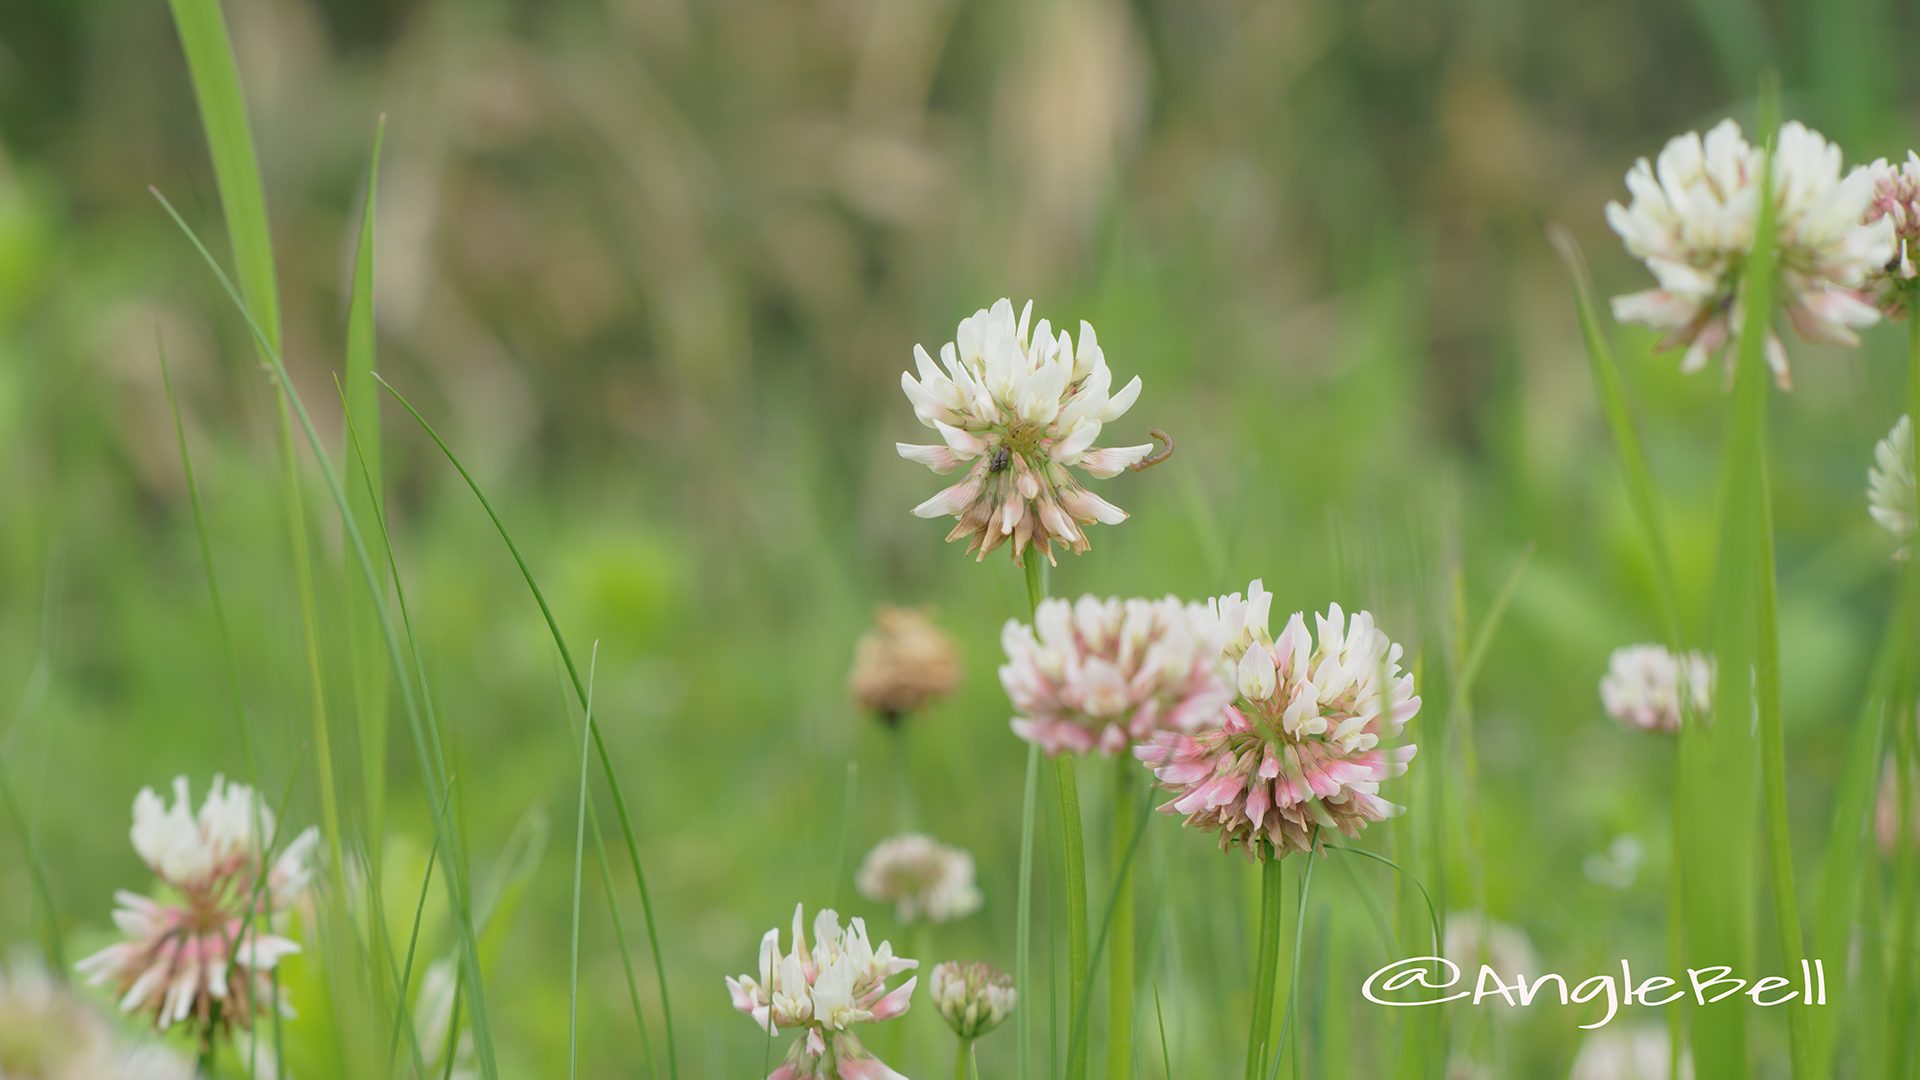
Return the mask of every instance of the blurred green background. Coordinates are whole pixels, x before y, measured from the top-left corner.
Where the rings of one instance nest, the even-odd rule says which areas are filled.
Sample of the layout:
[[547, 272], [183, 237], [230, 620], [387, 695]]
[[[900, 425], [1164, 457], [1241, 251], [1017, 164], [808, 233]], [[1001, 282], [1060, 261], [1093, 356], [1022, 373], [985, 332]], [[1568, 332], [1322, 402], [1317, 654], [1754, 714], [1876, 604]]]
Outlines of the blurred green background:
[[[1479, 906], [1527, 930], [1554, 971], [1661, 959], [1672, 746], [1610, 725], [1593, 690], [1613, 646], [1659, 636], [1648, 576], [1545, 225], [1570, 227], [1608, 295], [1645, 287], [1601, 219], [1629, 164], [1676, 132], [1750, 114], [1762, 71], [1780, 70], [1788, 110], [1867, 161], [1915, 142], [1914, 11], [1890, 0], [1591, 4], [1569, 0], [954, 3], [929, 0], [542, 3], [232, 0], [227, 6], [272, 210], [290, 367], [333, 438], [353, 236], [374, 118], [388, 115], [376, 254], [380, 364], [472, 465], [522, 543], [577, 653], [599, 641], [598, 715], [634, 809], [661, 922], [687, 1075], [752, 1075], [762, 1037], [729, 1008], [720, 977], [750, 969], [759, 935], [802, 902], [864, 913], [905, 952], [1011, 964], [1023, 761], [995, 675], [1001, 621], [1026, 609], [1019, 573], [1001, 556], [976, 567], [907, 510], [939, 483], [891, 449], [922, 438], [897, 384], [915, 341], [936, 349], [961, 317], [1005, 294], [1058, 322], [1093, 321], [1118, 379], [1144, 376], [1145, 394], [1107, 441], [1139, 442], [1152, 424], [1179, 440], [1170, 464], [1100, 489], [1135, 516], [1054, 573], [1054, 593], [1214, 595], [1263, 576], [1280, 608], [1369, 607], [1418, 660], [1428, 709], [1411, 729], [1424, 810], [1381, 836], [1454, 908]], [[155, 344], [172, 363], [241, 654], [242, 689], [271, 792], [296, 775], [293, 818], [316, 821], [305, 668], [280, 504], [271, 388], [230, 305], [145, 189], [155, 185], [227, 254], [206, 148], [167, 7], [158, 0], [11, 0], [0, 46], [0, 745], [71, 942], [100, 941], [114, 890], [146, 879], [125, 838], [132, 793], [180, 774], [243, 773]], [[510, 561], [467, 491], [413, 424], [389, 405], [384, 431], [395, 545], [455, 756], [457, 803], [480, 875], [498, 866], [518, 828], [552, 828], [488, 982], [507, 1075], [541, 1075], [564, 1056], [576, 745], [550, 641]], [[1889, 544], [1864, 513], [1865, 469], [1901, 398], [1897, 331], [1878, 329], [1857, 353], [1792, 343], [1796, 389], [1773, 409], [1791, 795], [1803, 874], [1817, 862], [1839, 759], [1887, 600]], [[965, 652], [964, 692], [911, 725], [906, 759], [924, 826], [975, 853], [988, 903], [981, 915], [916, 936], [852, 895], [857, 857], [899, 826], [891, 749], [844, 693], [853, 644], [877, 602], [928, 604]], [[1144, 977], [1158, 986], [1176, 1073], [1209, 1076], [1207, 1045], [1238, 1045], [1250, 974], [1252, 871], [1164, 819], [1149, 827]], [[1710, 591], [1720, 380], [1683, 376], [1636, 331], [1617, 338], [1697, 612]], [[1357, 1022], [1349, 986], [1404, 947], [1383, 939], [1367, 905], [1398, 903], [1391, 876], [1360, 863], [1320, 879], [1329, 945], [1306, 959], [1309, 1075], [1348, 1075], [1387, 1050], [1323, 1034]], [[584, 1072], [640, 1074], [624, 980], [590, 870], [581, 993]], [[1498, 1032], [1462, 1017], [1458, 1055], [1547, 1076], [1575, 1052], [1574, 1015], [1550, 1007]], [[337, 519], [309, 474], [341, 748], [353, 740]], [[1430, 741], [1462, 640], [1530, 545], [1532, 554], [1470, 702]], [[432, 826], [400, 725], [391, 749], [396, 841], [424, 847]], [[0, 834], [0, 942], [36, 933], [17, 831]], [[934, 1073], [948, 1043], [928, 1015], [889, 1060], [908, 1074]], [[1648, 852], [1637, 873], [1602, 884], [1584, 866], [1626, 835]], [[1011, 1031], [983, 1043], [983, 1076], [1011, 1069]], [[1143, 1075], [1160, 1073], [1152, 1015], [1141, 1027]], [[1090, 849], [1106, 851], [1098, 795], [1089, 796]], [[639, 906], [620, 876], [629, 932]]]

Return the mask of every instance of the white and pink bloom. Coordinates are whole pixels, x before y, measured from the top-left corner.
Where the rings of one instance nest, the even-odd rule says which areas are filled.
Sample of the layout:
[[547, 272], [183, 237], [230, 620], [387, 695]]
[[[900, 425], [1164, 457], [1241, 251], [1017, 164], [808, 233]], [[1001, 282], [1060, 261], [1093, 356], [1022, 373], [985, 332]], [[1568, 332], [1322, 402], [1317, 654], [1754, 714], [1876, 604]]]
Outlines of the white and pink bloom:
[[1910, 418], [1903, 415], [1884, 438], [1876, 444], [1873, 463], [1869, 471], [1868, 501], [1870, 516], [1900, 542], [1902, 553], [1914, 537], [1917, 528], [1915, 479], [1913, 460], [1912, 424]]
[[[1756, 240], [1765, 149], [1748, 143], [1737, 124], [1726, 119], [1702, 137], [1693, 131], [1669, 140], [1655, 164], [1641, 158], [1626, 177], [1631, 203], [1609, 203], [1606, 217], [1631, 254], [1644, 261], [1659, 282], [1656, 288], [1614, 299], [1614, 316], [1664, 331], [1661, 348], [1688, 347], [1681, 369], [1695, 372], [1731, 343], [1740, 327], [1740, 271]], [[1863, 167], [1844, 173], [1840, 148], [1796, 121], [1781, 127], [1773, 156], [1773, 184], [1781, 307], [1801, 338], [1857, 346], [1857, 328], [1873, 324], [1881, 315], [1866, 291], [1895, 255], [1894, 224], [1888, 217], [1868, 218], [1876, 196], [1873, 176]], [[1791, 383], [1785, 349], [1770, 329], [1765, 352], [1777, 383], [1784, 389]]]
[[897, 444], [898, 454], [944, 475], [965, 468], [964, 478], [914, 508], [918, 517], [959, 519], [946, 539], [969, 539], [968, 552], [980, 558], [1006, 542], [1018, 564], [1030, 544], [1051, 562], [1055, 544], [1079, 554], [1089, 548], [1085, 526], [1123, 522], [1127, 514], [1082, 486], [1070, 469], [1104, 480], [1148, 458], [1152, 444], [1103, 449], [1093, 446], [1104, 425], [1124, 415], [1137, 398], [1142, 384], [1138, 377], [1112, 393], [1112, 377], [1092, 326], [1082, 321], [1077, 342], [1044, 319], [1030, 329], [1031, 302], [1016, 316], [1005, 298], [961, 321], [954, 340], [941, 348], [939, 365], [918, 345], [915, 350], [916, 373], [902, 373], [902, 386], [921, 424], [940, 433], [940, 444]]
[[1053, 754], [1097, 751], [1111, 756], [1161, 730], [1190, 731], [1216, 724], [1233, 697], [1218, 647], [1202, 636], [1211, 618], [1205, 610], [1170, 597], [1157, 600], [1082, 597], [1077, 602], [1051, 598], [1038, 605], [1033, 626], [1010, 619], [1001, 637], [1008, 658], [999, 675], [1018, 715], [1011, 721], [1015, 734]]
[[769, 930], [762, 940], [757, 974], [726, 979], [735, 1009], [752, 1017], [771, 1036], [786, 1028], [801, 1033], [769, 1080], [906, 1080], [867, 1051], [852, 1031], [858, 1024], [888, 1020], [906, 1013], [917, 977], [890, 989], [886, 983], [896, 975], [919, 966], [916, 960], [895, 957], [889, 942], [871, 946], [863, 919], [855, 918], [843, 929], [834, 910], [821, 910], [814, 919], [812, 948], [805, 939], [803, 907], [795, 906], [789, 952], [780, 950], [778, 928]]
[[142, 1080], [193, 1080], [193, 1065], [167, 1046], [151, 1038], [135, 1042], [124, 1038], [96, 1004], [56, 979], [36, 960], [21, 952], [0, 969], [0, 1077], [39, 1080], [97, 1080], [104, 1077], [133, 1077]]
[[275, 1007], [292, 1014], [276, 997], [269, 976], [282, 958], [299, 950], [298, 944], [279, 933], [283, 915], [307, 890], [318, 833], [311, 828], [301, 833], [269, 864], [270, 847], [276, 834], [273, 815], [250, 787], [216, 776], [197, 814], [193, 811], [187, 778], [176, 778], [172, 805], [147, 788], [134, 799], [132, 844], [162, 885], [157, 897], [123, 890], [116, 894], [115, 922], [126, 939], [82, 960], [77, 968], [95, 985], [112, 984], [124, 1012], [148, 1015], [159, 1030], [188, 1023], [206, 1040], [221, 1032], [250, 1029], [259, 1011]]
[[892, 904], [901, 923], [927, 922], [947, 922], [973, 913], [981, 907], [983, 897], [976, 884], [974, 858], [965, 850], [940, 843], [929, 836], [915, 833], [896, 836], [882, 841], [865, 857], [855, 879], [861, 895], [872, 902]]
[[1645, 731], [1669, 733], [1678, 732], [1685, 715], [1703, 715], [1710, 707], [1714, 670], [1712, 661], [1697, 651], [1677, 655], [1659, 644], [1638, 644], [1617, 649], [1610, 655], [1608, 669], [1599, 684], [1599, 694], [1606, 713], [1623, 725]]
[[1336, 828], [1349, 836], [1401, 810], [1378, 796], [1381, 782], [1404, 773], [1416, 747], [1390, 745], [1421, 706], [1410, 675], [1400, 672], [1401, 648], [1375, 627], [1371, 614], [1358, 611], [1349, 619], [1336, 604], [1308, 630], [1303, 613], [1294, 613], [1277, 639], [1267, 632], [1272, 597], [1256, 578], [1244, 599], [1237, 593], [1210, 602], [1205, 637], [1232, 666], [1238, 697], [1210, 726], [1197, 732], [1161, 730], [1134, 751], [1154, 772], [1161, 787], [1176, 795], [1159, 810], [1184, 815], [1188, 826], [1219, 831], [1222, 849], [1239, 848], [1252, 860], [1311, 850], [1318, 830]]
[[1012, 977], [982, 962], [960, 963], [949, 961], [934, 966], [930, 979], [930, 991], [936, 1007], [960, 1039], [969, 1041], [979, 1038], [1003, 1022], [1013, 1011], [1017, 997]]
[[1896, 250], [1872, 283], [1872, 293], [1883, 314], [1890, 318], [1904, 317], [1909, 309], [1910, 296], [1920, 272], [1915, 259], [1916, 247], [1920, 247], [1920, 155], [1910, 150], [1904, 162], [1892, 163], [1882, 157], [1867, 167], [1873, 182], [1873, 199], [1862, 222], [1871, 225], [1883, 220], [1892, 224]]

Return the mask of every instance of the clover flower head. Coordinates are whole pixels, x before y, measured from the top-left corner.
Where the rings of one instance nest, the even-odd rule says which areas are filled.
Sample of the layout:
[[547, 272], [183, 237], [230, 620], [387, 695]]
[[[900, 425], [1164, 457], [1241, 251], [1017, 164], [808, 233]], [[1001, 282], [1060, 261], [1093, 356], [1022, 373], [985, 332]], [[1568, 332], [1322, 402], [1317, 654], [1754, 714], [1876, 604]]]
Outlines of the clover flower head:
[[931, 703], [951, 695], [959, 683], [961, 670], [955, 643], [920, 610], [882, 605], [876, 612], [873, 626], [859, 639], [849, 680], [850, 691], [858, 704], [874, 712], [890, 725]]
[[292, 1015], [271, 985], [271, 973], [283, 957], [300, 951], [298, 944], [279, 933], [284, 913], [306, 893], [318, 833], [310, 827], [292, 840], [270, 864], [268, 847], [275, 834], [274, 817], [252, 788], [216, 776], [196, 815], [186, 777], [176, 778], [171, 805], [147, 788], [135, 798], [131, 842], [161, 884], [158, 897], [123, 890], [117, 893], [114, 921], [125, 938], [77, 964], [93, 985], [113, 984], [123, 1012], [148, 1014], [158, 1030], [189, 1023], [204, 1041], [235, 1030], [250, 1030], [259, 1010], [275, 1006]]
[[1673, 653], [1662, 645], [1648, 643], [1618, 648], [1610, 655], [1608, 669], [1599, 684], [1599, 693], [1606, 712], [1622, 725], [1646, 731], [1670, 733], [1678, 732], [1685, 714], [1702, 715], [1710, 708], [1714, 670], [1712, 662], [1700, 652]]
[[1492, 919], [1482, 912], [1456, 912], [1448, 914], [1443, 947], [1443, 956], [1466, 973], [1477, 973], [1483, 964], [1508, 979], [1518, 975], [1530, 978], [1540, 974], [1540, 961], [1527, 934], [1518, 928]]
[[1152, 444], [1103, 449], [1093, 446], [1104, 425], [1121, 417], [1137, 399], [1142, 384], [1138, 377], [1112, 393], [1112, 376], [1092, 326], [1082, 321], [1077, 341], [1044, 319], [1030, 328], [1031, 302], [1015, 317], [1010, 301], [1003, 299], [961, 321], [954, 341], [942, 346], [938, 366], [922, 347], [915, 346], [916, 373], [902, 373], [902, 386], [920, 422], [942, 436], [937, 445], [896, 444], [900, 455], [944, 475], [965, 467], [965, 477], [914, 508], [916, 516], [958, 518], [947, 540], [969, 539], [968, 553], [980, 558], [1007, 542], [1018, 565], [1030, 544], [1052, 563], [1056, 544], [1078, 554], [1089, 549], [1085, 526], [1120, 523], [1128, 515], [1084, 487], [1071, 470], [1104, 480], [1148, 458]]
[[1868, 500], [1870, 516], [1900, 542], [1902, 555], [1916, 533], [1916, 489], [1913, 462], [1912, 424], [1909, 417], [1903, 415], [1884, 438], [1876, 444], [1873, 463], [1869, 470]]
[[1169, 597], [1159, 600], [1082, 597], [1078, 600], [1047, 599], [1038, 606], [1032, 626], [1010, 619], [1001, 638], [1008, 659], [999, 675], [1017, 713], [1011, 725], [1016, 734], [1051, 754], [1097, 752], [1111, 756], [1163, 729], [1192, 730], [1214, 723], [1232, 696], [1217, 647], [1208, 646], [1205, 612]]
[[[1661, 348], [1687, 347], [1682, 370], [1697, 371], [1729, 345], [1741, 323], [1739, 273], [1756, 240], [1765, 149], [1748, 143], [1737, 124], [1726, 119], [1703, 136], [1690, 131], [1669, 141], [1654, 164], [1641, 158], [1626, 176], [1630, 204], [1608, 203], [1607, 221], [1658, 280], [1655, 288], [1614, 299], [1615, 318], [1665, 331]], [[1860, 343], [1854, 329], [1877, 322], [1880, 314], [1866, 290], [1895, 254], [1893, 220], [1867, 217], [1875, 196], [1874, 178], [1865, 167], [1844, 174], [1840, 148], [1796, 121], [1781, 127], [1772, 158], [1772, 189], [1779, 260], [1780, 304], [1802, 339], [1852, 346]], [[1785, 348], [1770, 329], [1765, 346], [1767, 360], [1781, 389], [1791, 385]]]
[[1907, 315], [1913, 285], [1920, 272], [1915, 260], [1916, 247], [1920, 247], [1920, 155], [1910, 150], [1905, 161], [1893, 164], [1883, 157], [1867, 167], [1873, 183], [1873, 198], [1862, 224], [1872, 225], [1883, 220], [1891, 223], [1895, 245], [1895, 253], [1875, 277], [1872, 291], [1883, 314], [1892, 319]]
[[972, 1040], [984, 1035], [1003, 1022], [1013, 1012], [1017, 997], [1013, 981], [1010, 976], [983, 962], [960, 963], [949, 961], [934, 966], [930, 978], [930, 990], [936, 1006], [949, 1025], [962, 1040]]
[[192, 1065], [169, 1048], [151, 1040], [136, 1044], [126, 1041], [94, 1003], [60, 983], [34, 958], [21, 952], [0, 968], [0, 1077], [39, 1078], [46, 1080], [88, 1080], [111, 1076], [139, 1077], [143, 1080], [191, 1080]]
[[1256, 578], [1244, 599], [1238, 594], [1215, 599], [1206, 607], [1213, 625], [1200, 636], [1219, 645], [1223, 661], [1232, 663], [1238, 699], [1220, 712], [1214, 725], [1196, 732], [1160, 731], [1133, 751], [1175, 797], [1158, 809], [1183, 816], [1187, 825], [1218, 831], [1222, 848], [1239, 848], [1252, 860], [1311, 850], [1320, 829], [1335, 828], [1349, 836], [1401, 810], [1378, 796], [1381, 782], [1404, 773], [1416, 747], [1389, 745], [1420, 708], [1411, 675], [1400, 672], [1401, 651], [1363, 610], [1348, 618], [1336, 603], [1308, 630], [1303, 613], [1294, 613], [1277, 639], [1269, 636], [1270, 597]]
[[1614, 1026], [1593, 1032], [1582, 1041], [1570, 1071], [1569, 1080], [1692, 1080], [1694, 1073], [1690, 1056], [1683, 1049], [1678, 1077], [1672, 1073], [1669, 1032], [1663, 1024], [1645, 1024], [1632, 1027]]
[[801, 1033], [769, 1080], [906, 1080], [866, 1051], [852, 1031], [858, 1024], [890, 1020], [908, 1011], [916, 977], [890, 989], [886, 983], [897, 974], [918, 967], [918, 961], [894, 956], [890, 942], [871, 945], [863, 920], [855, 917], [845, 929], [832, 909], [819, 911], [813, 925], [814, 943], [809, 948], [804, 931], [804, 909], [796, 905], [790, 939], [791, 951], [781, 952], [777, 927], [762, 938], [757, 974], [726, 978], [734, 1007], [752, 1018], [772, 1036], [784, 1027]]
[[925, 834], [905, 834], [882, 841], [863, 859], [856, 882], [862, 897], [874, 902], [892, 904], [901, 923], [952, 921], [979, 910], [983, 898], [975, 883], [974, 859], [966, 851], [940, 843]]

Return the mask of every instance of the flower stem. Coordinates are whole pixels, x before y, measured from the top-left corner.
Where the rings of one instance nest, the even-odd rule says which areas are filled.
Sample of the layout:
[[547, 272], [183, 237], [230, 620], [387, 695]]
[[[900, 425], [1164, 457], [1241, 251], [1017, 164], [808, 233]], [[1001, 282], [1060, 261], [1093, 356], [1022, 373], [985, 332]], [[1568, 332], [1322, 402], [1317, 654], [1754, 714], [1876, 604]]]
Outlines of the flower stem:
[[954, 1080], [968, 1080], [973, 1048], [973, 1040], [962, 1038], [957, 1044], [954, 1063]]
[[1135, 972], [1135, 897], [1134, 878], [1128, 858], [1131, 838], [1128, 831], [1137, 814], [1138, 793], [1134, 782], [1131, 755], [1123, 753], [1115, 762], [1111, 818], [1112, 864], [1115, 876], [1110, 935], [1106, 944], [1109, 956], [1109, 1014], [1107, 1072], [1110, 1080], [1129, 1080], [1132, 1076], [1132, 1038]]
[[[1074, 757], [1062, 754], [1054, 758], [1056, 789], [1063, 833], [1062, 851], [1066, 881], [1068, 920], [1068, 1016], [1078, 1015], [1088, 991], [1089, 955], [1088, 912], [1085, 856]], [[1085, 1080], [1088, 1067], [1088, 1054], [1085, 1042], [1081, 1041], [1070, 1046], [1065, 1075], [1069, 1080]]]
[[196, 1063], [195, 1075], [198, 1080], [214, 1080], [217, 1076], [217, 1044], [209, 1031], [202, 1044]]
[[1262, 861], [1262, 885], [1253, 1008], [1250, 1016], [1246, 1073], [1247, 1080], [1259, 1080], [1260, 1063], [1270, 1044], [1274, 992], [1276, 983], [1283, 888], [1282, 861], [1268, 848]]
[[[1031, 909], [1033, 853], [1041, 752], [1037, 744], [1029, 746], [1025, 773], [1017, 913], [1016, 960], [1019, 987], [1033, 987], [1031, 956]], [[1046, 565], [1036, 557], [1023, 566], [1031, 617], [1047, 594]], [[1020, 1010], [1016, 1022], [1019, 1075], [1023, 1080], [1028, 1076], [1032, 1043], [1032, 1008]]]

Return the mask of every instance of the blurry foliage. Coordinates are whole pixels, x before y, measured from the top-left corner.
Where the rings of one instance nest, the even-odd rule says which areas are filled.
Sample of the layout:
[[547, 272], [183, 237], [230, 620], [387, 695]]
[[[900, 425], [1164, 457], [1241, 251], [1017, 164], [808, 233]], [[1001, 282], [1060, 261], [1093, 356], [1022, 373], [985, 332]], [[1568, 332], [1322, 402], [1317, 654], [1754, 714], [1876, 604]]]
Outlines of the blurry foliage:
[[[1647, 569], [1591, 396], [1572, 312], [1541, 226], [1564, 221], [1588, 246], [1605, 292], [1642, 287], [1600, 218], [1631, 159], [1743, 105], [1762, 67], [1783, 70], [1789, 110], [1870, 160], [1914, 142], [1913, 85], [1893, 48], [1920, 28], [1889, 0], [1843, 3], [1324, 0], [963, 4], [933, 0], [539, 3], [229, 2], [279, 248], [289, 364], [333, 432], [355, 207], [374, 116], [389, 114], [377, 284], [381, 370], [426, 407], [503, 504], [577, 645], [601, 641], [600, 712], [648, 847], [693, 1076], [760, 1052], [753, 1026], [726, 1010], [719, 976], [751, 966], [755, 938], [792, 906], [854, 901], [832, 874], [849, 755], [861, 764], [848, 840], [854, 857], [891, 828], [888, 747], [842, 697], [850, 650], [875, 601], [933, 602], [973, 675], [959, 698], [914, 721], [908, 751], [923, 805], [950, 807], [936, 831], [980, 856], [987, 912], [942, 932], [931, 956], [1011, 960], [1021, 749], [1006, 732], [996, 630], [1024, 594], [1004, 559], [974, 568], [907, 511], [933, 484], [889, 446], [917, 433], [896, 383], [914, 341], [937, 347], [961, 315], [1006, 293], [1059, 321], [1093, 320], [1119, 378], [1143, 374], [1147, 392], [1121, 428], [1166, 427], [1181, 444], [1171, 465], [1111, 485], [1133, 518], [1055, 574], [1055, 591], [1216, 594], [1263, 574], [1284, 607], [1370, 606], [1423, 656], [1438, 710], [1450, 576], [1459, 569], [1476, 613], [1530, 541], [1537, 550], [1474, 694], [1478, 786], [1442, 825], [1455, 844], [1475, 817], [1487, 852], [1485, 902], [1567, 962], [1659, 956], [1670, 751], [1606, 725], [1592, 694], [1608, 648], [1658, 633]], [[126, 804], [139, 784], [239, 767], [153, 343], [163, 337], [182, 396], [242, 652], [243, 689], [277, 777], [303, 757], [300, 668], [273, 476], [269, 393], [236, 318], [143, 190], [155, 184], [213, 237], [219, 214], [187, 80], [163, 3], [13, 0], [0, 53], [0, 747], [29, 802], [68, 925], [97, 927], [138, 864], [125, 844]], [[432, 449], [389, 412], [387, 458], [399, 555], [453, 742], [457, 793], [484, 874], [530, 810], [571, 807], [574, 753], [555, 661], [503, 551]], [[1861, 506], [1867, 457], [1899, 400], [1895, 344], [1879, 333], [1857, 355], [1796, 347], [1796, 392], [1775, 410], [1788, 720], [1801, 851], [1823, 834], [1829, 785], [1886, 593], [1885, 547]], [[1707, 604], [1720, 389], [1623, 334], [1628, 376], [1669, 511], [1683, 587]], [[549, 851], [498, 962], [506, 1062], [553, 1062], [565, 1048], [566, 851]], [[1214, 1001], [1246, 982], [1230, 917], [1175, 934], [1160, 975], [1177, 1047], [1226, 1038]], [[582, 1004], [589, 1074], [632, 1060], [621, 976], [591, 902]], [[1173, 906], [1235, 895], [1239, 868], [1157, 820], [1145, 856]], [[1625, 832], [1646, 843], [1651, 863], [1624, 895], [1582, 879], [1581, 863]], [[1543, 1009], [1516, 1053], [1564, 1062], [1571, 1024]], [[1383, 947], [1364, 918], [1330, 932], [1356, 965]], [[1456, 768], [1458, 744], [1423, 747], [1415, 771]], [[7, 902], [0, 937], [30, 936], [28, 905]], [[414, 836], [431, 833], [418, 795], [393, 804]], [[1324, 879], [1336, 899], [1377, 880], [1365, 869]], [[7, 833], [0, 889], [27, 896]]]

